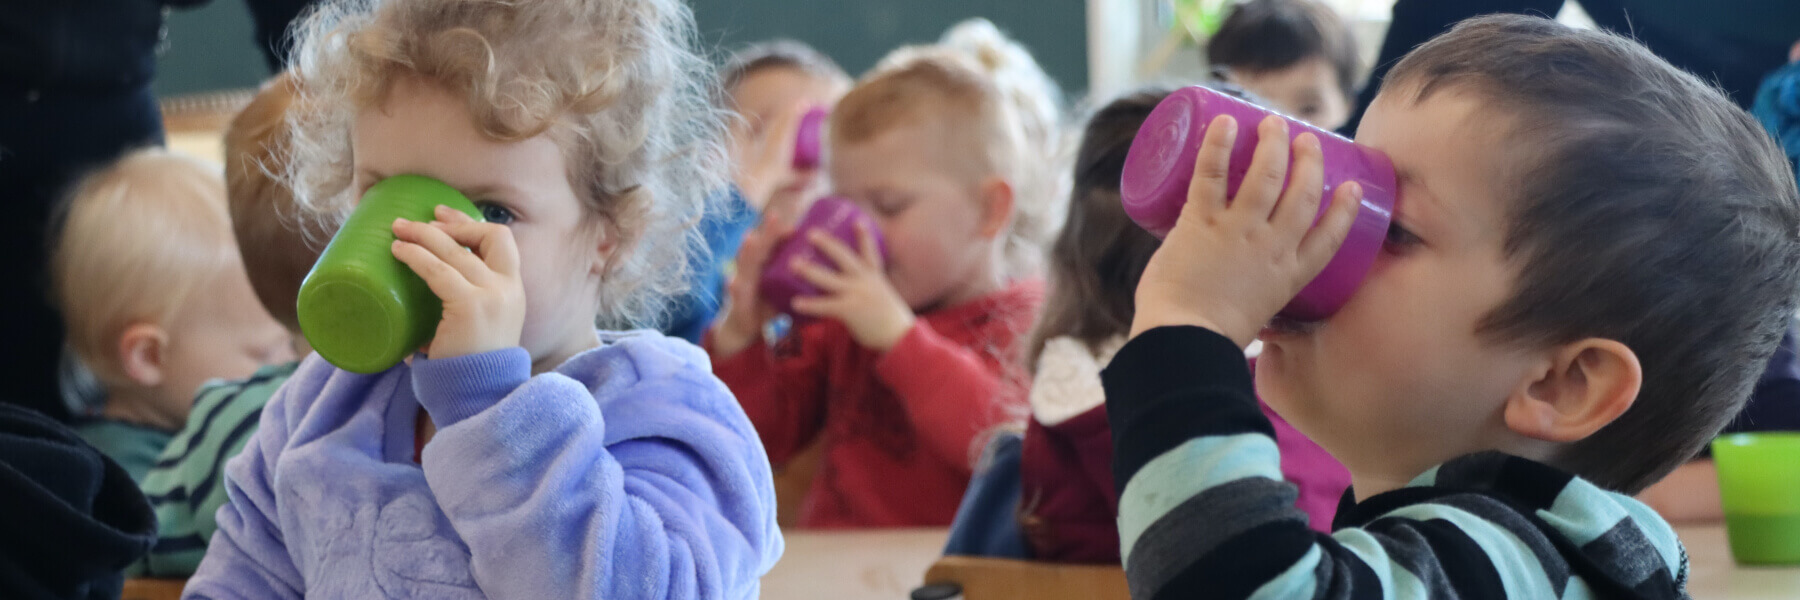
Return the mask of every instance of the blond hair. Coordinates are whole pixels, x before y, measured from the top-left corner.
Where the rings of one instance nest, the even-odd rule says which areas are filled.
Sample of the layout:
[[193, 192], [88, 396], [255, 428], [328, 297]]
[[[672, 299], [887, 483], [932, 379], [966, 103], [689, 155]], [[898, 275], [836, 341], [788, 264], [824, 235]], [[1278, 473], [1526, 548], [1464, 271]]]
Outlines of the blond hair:
[[125, 378], [115, 347], [118, 339], [132, 324], [149, 323], [167, 326], [194, 291], [228, 270], [239, 266], [225, 199], [225, 184], [217, 167], [198, 159], [156, 148], [132, 152], [115, 163], [84, 177], [57, 209], [50, 267], [54, 300], [66, 321], [68, 345], [102, 382], [117, 383]]
[[693, 49], [694, 27], [690, 11], [678, 0], [388, 0], [343, 0], [323, 5], [297, 27], [294, 63], [301, 85], [301, 103], [289, 118], [294, 127], [288, 181], [301, 203], [324, 215], [340, 214], [355, 204], [348, 188], [352, 177], [351, 124], [359, 110], [379, 105], [392, 83], [407, 76], [421, 76], [463, 98], [478, 131], [496, 141], [518, 141], [546, 133], [560, 144], [569, 165], [568, 179], [589, 212], [620, 241], [603, 279], [600, 321], [607, 324], [645, 324], [686, 286], [689, 253], [707, 251], [695, 224], [723, 196], [726, 167], [723, 114], [716, 108], [712, 69]]
[[290, 135], [284, 120], [299, 90], [292, 74], [284, 73], [271, 80], [231, 122], [224, 135], [225, 175], [229, 212], [238, 248], [251, 285], [266, 311], [291, 331], [299, 330], [296, 307], [300, 286], [321, 252], [331, 230], [317, 222], [299, 218], [299, 208], [290, 189], [279, 178]]
[[996, 174], [1005, 178], [1014, 189], [1014, 210], [1004, 246], [1007, 273], [1016, 277], [1037, 275], [1042, 265], [1042, 243], [1061, 220], [1066, 176], [1056, 165], [1062, 156], [1063, 139], [1060, 91], [1026, 50], [983, 19], [971, 19], [950, 29], [939, 44], [903, 47], [883, 58], [839, 103], [831, 120], [834, 142], [856, 143], [866, 141], [897, 127], [929, 122], [943, 126], [948, 132], [975, 136], [961, 139], [976, 150], [966, 163], [984, 174]]

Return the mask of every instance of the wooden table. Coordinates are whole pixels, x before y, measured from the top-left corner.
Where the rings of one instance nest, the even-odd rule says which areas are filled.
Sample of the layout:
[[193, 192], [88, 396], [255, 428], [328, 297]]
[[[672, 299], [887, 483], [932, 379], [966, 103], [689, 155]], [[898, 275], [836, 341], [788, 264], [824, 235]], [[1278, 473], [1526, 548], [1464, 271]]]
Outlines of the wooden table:
[[[923, 574], [940, 553], [948, 531], [940, 529], [907, 529], [848, 532], [814, 532], [790, 530], [786, 535], [787, 548], [783, 558], [763, 580], [763, 597], [786, 600], [829, 599], [901, 599], [922, 581]], [[1731, 558], [1723, 525], [1678, 526], [1677, 531], [1690, 555], [1689, 593], [1697, 600], [1800, 600], [1800, 567], [1771, 568], [1738, 566]]]
[[948, 529], [901, 529], [836, 532], [791, 530], [785, 531], [786, 550], [782, 558], [762, 580], [762, 598], [785, 600], [875, 600], [904, 600], [913, 588], [921, 585], [925, 571], [940, 555], [948, 534]]
[[1761, 567], [1739, 566], [1731, 559], [1724, 526], [1720, 524], [1676, 527], [1677, 533], [1686, 547], [1690, 558], [1690, 577], [1688, 588], [1690, 595], [1697, 600], [1793, 600], [1800, 597], [1800, 567]]

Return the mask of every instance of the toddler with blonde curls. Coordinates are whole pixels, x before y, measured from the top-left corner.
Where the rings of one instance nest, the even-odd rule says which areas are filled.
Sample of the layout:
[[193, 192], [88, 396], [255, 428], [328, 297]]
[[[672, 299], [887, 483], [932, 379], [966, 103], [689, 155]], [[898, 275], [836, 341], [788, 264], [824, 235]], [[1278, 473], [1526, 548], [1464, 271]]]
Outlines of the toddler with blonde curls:
[[316, 356], [307, 359], [264, 408], [256, 437], [226, 468], [229, 503], [218, 511], [218, 530], [185, 593], [189, 598], [757, 598], [761, 577], [781, 554], [769, 464], [750, 422], [694, 346], [654, 333], [597, 332], [594, 323], [646, 323], [685, 282], [689, 254], [702, 247], [694, 225], [725, 180], [724, 121], [712, 104], [710, 69], [694, 52], [692, 15], [678, 0], [390, 0], [330, 4], [312, 15], [296, 34], [300, 96], [292, 111], [288, 182], [299, 201], [328, 222], [383, 178], [412, 173], [441, 180], [476, 202], [483, 222], [441, 207], [432, 222], [395, 221], [392, 254], [416, 271], [442, 301], [443, 316], [429, 345], [409, 361], [372, 376], [337, 369]]

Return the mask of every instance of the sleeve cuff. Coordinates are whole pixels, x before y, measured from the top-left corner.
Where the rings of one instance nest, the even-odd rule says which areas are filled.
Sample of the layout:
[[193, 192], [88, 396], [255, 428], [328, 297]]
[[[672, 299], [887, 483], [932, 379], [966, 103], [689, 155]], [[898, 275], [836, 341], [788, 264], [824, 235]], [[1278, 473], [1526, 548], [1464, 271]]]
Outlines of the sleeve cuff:
[[1136, 471], [1152, 459], [1192, 439], [1205, 436], [1259, 433], [1274, 437], [1273, 427], [1259, 409], [1246, 357], [1231, 340], [1215, 332], [1199, 327], [1160, 327], [1143, 333], [1126, 344], [1102, 373], [1108, 415], [1113, 431], [1115, 480], [1122, 489]]
[[445, 428], [489, 408], [531, 378], [530, 356], [522, 347], [515, 347], [443, 359], [417, 359], [412, 366], [414, 394], [439, 428]]

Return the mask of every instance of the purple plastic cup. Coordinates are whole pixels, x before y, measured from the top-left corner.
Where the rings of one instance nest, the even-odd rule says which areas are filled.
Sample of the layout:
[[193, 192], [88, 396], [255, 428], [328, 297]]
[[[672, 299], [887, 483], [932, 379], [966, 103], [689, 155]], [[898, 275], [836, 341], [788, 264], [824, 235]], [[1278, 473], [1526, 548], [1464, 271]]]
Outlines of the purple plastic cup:
[[814, 107], [803, 116], [798, 127], [792, 165], [798, 169], [809, 169], [817, 167], [821, 163], [823, 144], [823, 129], [830, 112], [822, 107]]
[[[1222, 113], [1234, 117], [1239, 127], [1228, 170], [1227, 192], [1234, 197], [1251, 161], [1258, 140], [1257, 126], [1266, 116], [1277, 113], [1196, 85], [1173, 92], [1151, 112], [1135, 137], [1124, 164], [1121, 193], [1124, 210], [1136, 223], [1160, 239], [1173, 227], [1186, 200], [1199, 147], [1211, 120]], [[1321, 143], [1324, 185], [1319, 214], [1323, 215], [1338, 184], [1356, 180], [1364, 189], [1361, 205], [1344, 244], [1319, 275], [1279, 312], [1280, 317], [1303, 321], [1321, 321], [1337, 311], [1359, 287], [1384, 243], [1398, 190], [1392, 164], [1385, 155], [1336, 134], [1283, 115], [1289, 122], [1290, 137], [1312, 131]]]
[[804, 318], [792, 311], [792, 302], [795, 297], [818, 295], [821, 291], [792, 269], [795, 259], [799, 258], [832, 268], [835, 263], [807, 239], [810, 231], [821, 230], [855, 248], [859, 247], [856, 224], [864, 223], [872, 235], [884, 260], [888, 254], [887, 247], [873, 219], [854, 203], [840, 197], [826, 197], [817, 200], [799, 222], [793, 234], [774, 249], [759, 282], [759, 293], [763, 299], [782, 313], [794, 316], [797, 321]]

